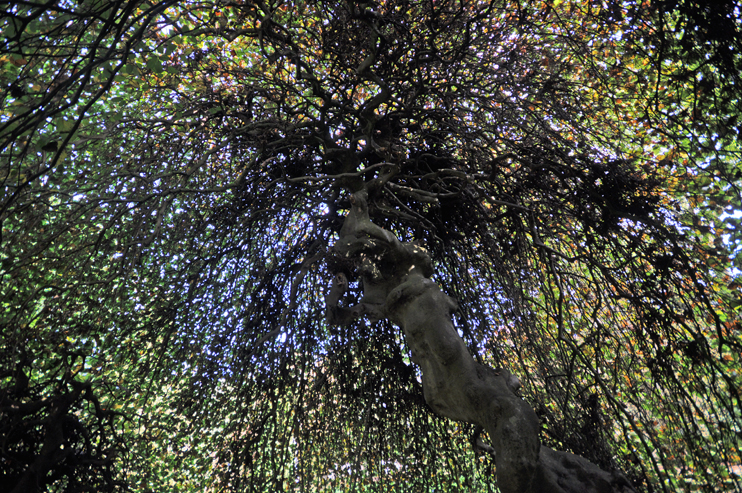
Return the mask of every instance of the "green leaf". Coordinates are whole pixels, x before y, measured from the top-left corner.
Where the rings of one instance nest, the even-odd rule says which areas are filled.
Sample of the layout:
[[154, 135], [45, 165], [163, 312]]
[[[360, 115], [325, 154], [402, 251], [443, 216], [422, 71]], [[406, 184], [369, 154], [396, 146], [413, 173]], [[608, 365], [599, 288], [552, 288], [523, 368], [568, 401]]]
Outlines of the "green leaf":
[[147, 68], [154, 73], [159, 73], [163, 71], [162, 61], [156, 56], [151, 56], [147, 61]]
[[65, 117], [55, 121], [55, 126], [59, 132], [68, 132], [74, 127], [75, 122], [72, 120]]

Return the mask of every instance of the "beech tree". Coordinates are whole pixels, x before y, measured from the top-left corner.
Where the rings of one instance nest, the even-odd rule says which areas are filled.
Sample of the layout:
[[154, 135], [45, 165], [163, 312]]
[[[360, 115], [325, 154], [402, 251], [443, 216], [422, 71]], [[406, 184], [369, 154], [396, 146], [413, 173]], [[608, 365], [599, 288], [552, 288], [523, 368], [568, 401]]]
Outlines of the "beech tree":
[[735, 2], [509, 1], [456, 0], [119, 2], [8, 3], [3, 21], [0, 126], [2, 192], [0, 254], [2, 343], [0, 379], [0, 481], [15, 491], [204, 491], [473, 491], [538, 492], [741, 491], [740, 341], [739, 222], [740, 187], [740, 11]]

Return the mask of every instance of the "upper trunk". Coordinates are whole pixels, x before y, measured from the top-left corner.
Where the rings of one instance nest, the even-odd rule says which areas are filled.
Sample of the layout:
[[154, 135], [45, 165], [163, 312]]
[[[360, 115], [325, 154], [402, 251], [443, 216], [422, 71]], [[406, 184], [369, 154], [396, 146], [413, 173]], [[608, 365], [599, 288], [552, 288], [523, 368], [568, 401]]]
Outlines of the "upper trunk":
[[503, 493], [553, 492], [598, 493], [635, 491], [619, 472], [607, 472], [583, 458], [569, 453], [555, 451], [541, 444], [539, 438], [539, 419], [529, 404], [515, 394], [520, 384], [517, 378], [505, 369], [493, 369], [476, 362], [453, 325], [451, 314], [457, 306], [430, 278], [433, 272], [431, 260], [424, 248], [414, 243], [402, 243], [390, 232], [372, 223], [369, 218], [366, 191], [352, 195], [352, 208], [345, 220], [339, 239], [334, 248], [338, 254], [354, 259], [358, 264], [365, 295], [358, 305], [348, 308], [337, 305], [348, 284], [344, 274], [338, 274], [327, 297], [327, 314], [329, 323], [342, 324], [364, 315], [377, 319], [386, 318], [402, 328], [414, 362], [421, 367], [425, 400], [436, 413], [449, 418], [481, 426], [489, 434], [495, 454], [498, 486]]

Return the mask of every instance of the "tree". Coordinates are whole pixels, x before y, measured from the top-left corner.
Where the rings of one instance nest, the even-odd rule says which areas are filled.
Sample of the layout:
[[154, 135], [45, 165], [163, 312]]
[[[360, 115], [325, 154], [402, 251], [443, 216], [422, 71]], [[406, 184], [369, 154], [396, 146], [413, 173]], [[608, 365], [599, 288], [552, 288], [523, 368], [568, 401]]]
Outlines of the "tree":
[[739, 286], [721, 230], [737, 220], [720, 215], [739, 199], [738, 101], [734, 76], [740, 57], [713, 40], [690, 41], [688, 18], [729, 19], [727, 29], [739, 29], [738, 10], [706, 11], [694, 2], [654, 5], [615, 2], [396, 2], [98, 2], [56, 7], [14, 4], [4, 20], [2, 138], [2, 266], [3, 374], [0, 412], [3, 416], [2, 473], [21, 488], [195, 489], [210, 481], [236, 490], [492, 489], [494, 467], [500, 491], [596, 491], [741, 489], [732, 467], [739, 467]]

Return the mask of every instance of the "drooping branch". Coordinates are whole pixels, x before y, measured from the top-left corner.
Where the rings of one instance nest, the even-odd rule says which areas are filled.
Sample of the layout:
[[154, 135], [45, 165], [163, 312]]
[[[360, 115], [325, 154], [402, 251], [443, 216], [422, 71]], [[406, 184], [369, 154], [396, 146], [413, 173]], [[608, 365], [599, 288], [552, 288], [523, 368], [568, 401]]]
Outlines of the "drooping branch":
[[402, 328], [414, 362], [421, 367], [425, 401], [440, 416], [481, 426], [490, 436], [495, 457], [498, 486], [505, 493], [578, 493], [629, 492], [634, 490], [619, 472], [607, 472], [583, 458], [569, 453], [555, 451], [540, 444], [539, 436], [539, 420], [531, 406], [517, 395], [519, 380], [505, 369], [493, 369], [475, 361], [453, 325], [451, 314], [458, 307], [430, 278], [434, 270], [429, 255], [419, 244], [400, 242], [392, 233], [372, 223], [368, 214], [367, 193], [363, 190], [351, 196], [352, 207], [342, 227], [339, 240], [333, 247], [336, 253], [356, 261], [365, 293], [360, 303], [352, 307], [341, 307], [340, 301], [347, 287], [347, 279], [344, 274], [337, 274], [326, 298], [328, 323], [344, 324], [365, 315], [378, 319], [387, 318]]

